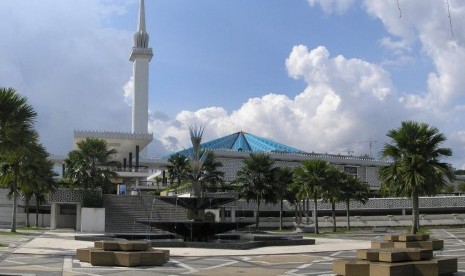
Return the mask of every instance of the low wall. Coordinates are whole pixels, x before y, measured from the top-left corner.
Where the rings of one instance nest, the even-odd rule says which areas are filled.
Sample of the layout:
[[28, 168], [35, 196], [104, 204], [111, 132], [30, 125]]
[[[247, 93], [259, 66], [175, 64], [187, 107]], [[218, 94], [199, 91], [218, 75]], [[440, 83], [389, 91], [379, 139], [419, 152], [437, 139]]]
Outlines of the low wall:
[[[378, 227], [410, 227], [412, 224], [412, 215], [402, 215], [394, 216], [388, 215], [390, 216], [350, 216], [350, 227], [367, 227], [371, 228]], [[420, 226], [438, 226], [442, 225], [453, 226], [465, 225], [465, 214], [457, 214], [453, 213], [451, 214], [446, 214], [424, 215], [420, 214]], [[260, 217], [260, 227], [267, 228], [279, 228], [279, 217]], [[318, 221], [320, 227], [333, 227], [333, 222], [332, 217], [328, 216], [319, 216]], [[285, 217], [283, 220], [283, 226], [287, 228], [291, 228], [295, 227], [295, 217]], [[339, 227], [346, 228], [347, 226], [347, 218], [344, 216], [336, 216], [336, 224], [339, 229]], [[235, 222], [249, 222], [254, 223], [256, 218], [250, 217], [236, 217]], [[305, 225], [306, 221], [306, 217], [303, 217], [302, 220]], [[313, 225], [313, 219], [310, 217], [310, 224]], [[232, 221], [229, 217], [226, 221]]]

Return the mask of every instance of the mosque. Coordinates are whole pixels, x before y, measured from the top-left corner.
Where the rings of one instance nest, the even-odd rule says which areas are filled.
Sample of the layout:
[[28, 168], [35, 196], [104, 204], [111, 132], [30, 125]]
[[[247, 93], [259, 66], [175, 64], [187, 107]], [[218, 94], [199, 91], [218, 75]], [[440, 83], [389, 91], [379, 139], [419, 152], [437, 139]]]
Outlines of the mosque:
[[[77, 148], [77, 143], [87, 138], [97, 138], [104, 139], [110, 147], [118, 150], [114, 158], [123, 165], [115, 170], [119, 177], [113, 180], [118, 195], [130, 194], [144, 195], [151, 191], [165, 189], [167, 185], [167, 158], [147, 158], [147, 146], [153, 141], [153, 134], [148, 132], [148, 117], [149, 65], [154, 53], [149, 46], [149, 36], [146, 29], [144, 0], [140, 0], [140, 6], [137, 30], [134, 35], [134, 43], [129, 60], [133, 62], [134, 94], [132, 105], [132, 127], [130, 132], [98, 131], [74, 131], [74, 148]], [[369, 185], [372, 191], [377, 191], [380, 187], [378, 176], [379, 168], [386, 165], [386, 161], [375, 159], [369, 156], [356, 157], [348, 155], [328, 154], [308, 152], [250, 133], [240, 131], [204, 143], [200, 146], [213, 152], [217, 161], [223, 163], [224, 179], [227, 183], [235, 179], [236, 173], [243, 165], [243, 161], [253, 153], [264, 153], [272, 158], [277, 166], [294, 168], [300, 166], [301, 161], [315, 159], [324, 160], [349, 174], [356, 176]], [[365, 204], [351, 202], [351, 210], [358, 212], [353, 226], [387, 225], [394, 226], [410, 225], [410, 218], [406, 216], [411, 208], [409, 198], [372, 198]], [[48, 201], [51, 207], [49, 224], [52, 229], [59, 227], [81, 229], [81, 203], [76, 191], [61, 190], [49, 196]], [[448, 196], [422, 198], [421, 213], [428, 212], [431, 224], [461, 224], [465, 217], [459, 218], [465, 204], [465, 196]], [[239, 199], [234, 206], [226, 206], [227, 220], [246, 219], [245, 212], [253, 212], [255, 207]], [[328, 212], [332, 207], [320, 201], [319, 210]], [[264, 212], [275, 212], [277, 207], [273, 204], [263, 207]], [[64, 158], [55, 156], [50, 159], [58, 164], [63, 164]], [[361, 215], [376, 215], [376, 219], [362, 220]], [[140, 198], [127, 196], [106, 195], [122, 199]], [[293, 207], [289, 205], [285, 209], [291, 213]], [[94, 221], [107, 221], [103, 213], [103, 219]], [[399, 220], [392, 220], [393, 216], [398, 216]], [[178, 153], [187, 153], [189, 148]], [[339, 206], [338, 209], [343, 210], [346, 206]], [[431, 214], [446, 214], [436, 216]], [[328, 223], [327, 219], [321, 223]]]
[[[104, 139], [111, 148], [115, 148], [118, 152], [114, 159], [121, 162], [122, 166], [117, 171], [119, 178], [115, 180], [115, 185], [118, 185], [117, 192], [122, 194], [132, 190], [144, 191], [164, 188], [167, 184], [165, 171], [168, 163], [166, 158], [147, 158], [147, 147], [153, 139], [153, 135], [148, 132], [149, 65], [153, 56], [153, 52], [149, 45], [149, 36], [146, 29], [144, 0], [140, 0], [140, 5], [137, 30], [134, 35], [134, 46], [131, 51], [129, 60], [133, 62], [134, 94], [132, 105], [132, 127], [131, 132], [95, 131], [74, 131], [74, 149], [78, 142], [89, 137]], [[327, 154], [309, 153], [253, 134], [240, 131], [202, 144], [202, 148], [213, 151], [218, 161], [222, 162], [226, 182], [232, 181], [235, 177], [236, 172], [242, 167], [243, 160], [249, 157], [250, 153], [255, 153], [259, 152], [268, 154], [273, 158], [278, 166], [296, 167], [300, 165], [301, 161], [309, 159], [320, 159], [325, 160], [348, 173], [355, 175], [370, 185], [373, 190], [378, 190], [380, 185], [377, 176], [377, 169], [387, 163], [368, 157], [359, 157]], [[163, 181], [159, 183], [154, 182], [157, 176], [162, 177]]]

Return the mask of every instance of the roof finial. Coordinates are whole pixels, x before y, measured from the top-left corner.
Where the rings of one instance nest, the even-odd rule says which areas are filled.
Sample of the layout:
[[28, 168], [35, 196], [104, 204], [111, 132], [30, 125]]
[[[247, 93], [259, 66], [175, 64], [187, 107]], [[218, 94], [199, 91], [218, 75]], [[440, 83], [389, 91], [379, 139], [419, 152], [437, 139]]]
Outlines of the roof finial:
[[140, 6], [138, 22], [138, 31], [141, 32], [146, 32], [145, 15], [145, 9], [144, 0], [140, 0]]
[[137, 48], [148, 48], [149, 37], [146, 31], [145, 16], [145, 9], [144, 0], [140, 0], [140, 6], [138, 24], [138, 28], [135, 34], [134, 35], [134, 43], [135, 43], [134, 47]]

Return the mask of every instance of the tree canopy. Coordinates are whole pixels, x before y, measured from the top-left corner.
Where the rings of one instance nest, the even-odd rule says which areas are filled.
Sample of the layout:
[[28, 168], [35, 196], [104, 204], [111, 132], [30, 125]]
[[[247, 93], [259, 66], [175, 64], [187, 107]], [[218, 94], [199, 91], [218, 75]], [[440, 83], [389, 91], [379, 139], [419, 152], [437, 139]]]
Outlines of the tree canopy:
[[111, 179], [117, 177], [117, 173], [113, 170], [121, 164], [111, 158], [118, 152], [114, 149], [109, 149], [109, 148], [105, 140], [94, 138], [87, 138], [77, 143], [77, 149], [70, 152], [67, 159], [65, 159], [65, 178], [69, 180], [73, 188], [80, 188], [94, 190], [101, 187], [104, 192], [107, 192], [111, 189], [112, 185]]
[[419, 196], [431, 196], [436, 194], [454, 177], [451, 166], [447, 163], [441, 161], [441, 158], [447, 157], [452, 155], [452, 149], [440, 147], [442, 143], [446, 142], [446, 137], [436, 128], [424, 123], [420, 123], [413, 121], [404, 121], [399, 128], [388, 131], [387, 136], [391, 139], [391, 143], [386, 143], [381, 152], [382, 156], [392, 161], [389, 165], [380, 169], [380, 178], [382, 181], [382, 191], [390, 195], [411, 197], [413, 209], [412, 216], [412, 233], [417, 233], [419, 225]]

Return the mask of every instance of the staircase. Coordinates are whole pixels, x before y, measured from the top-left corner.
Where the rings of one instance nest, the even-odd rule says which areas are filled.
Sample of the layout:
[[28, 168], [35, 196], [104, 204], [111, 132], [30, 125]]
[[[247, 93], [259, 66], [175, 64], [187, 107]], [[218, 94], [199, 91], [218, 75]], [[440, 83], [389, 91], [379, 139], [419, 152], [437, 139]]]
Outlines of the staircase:
[[185, 209], [167, 204], [161, 201], [156, 199], [156, 196], [132, 196], [108, 195], [104, 195], [105, 219], [105, 232], [110, 233], [146, 233], [150, 232], [155, 233], [162, 233], [161, 229], [151, 228], [147, 226], [136, 222], [136, 220], [143, 219], [164, 220], [162, 221], [175, 220], [183, 220], [187, 219], [187, 213]]

